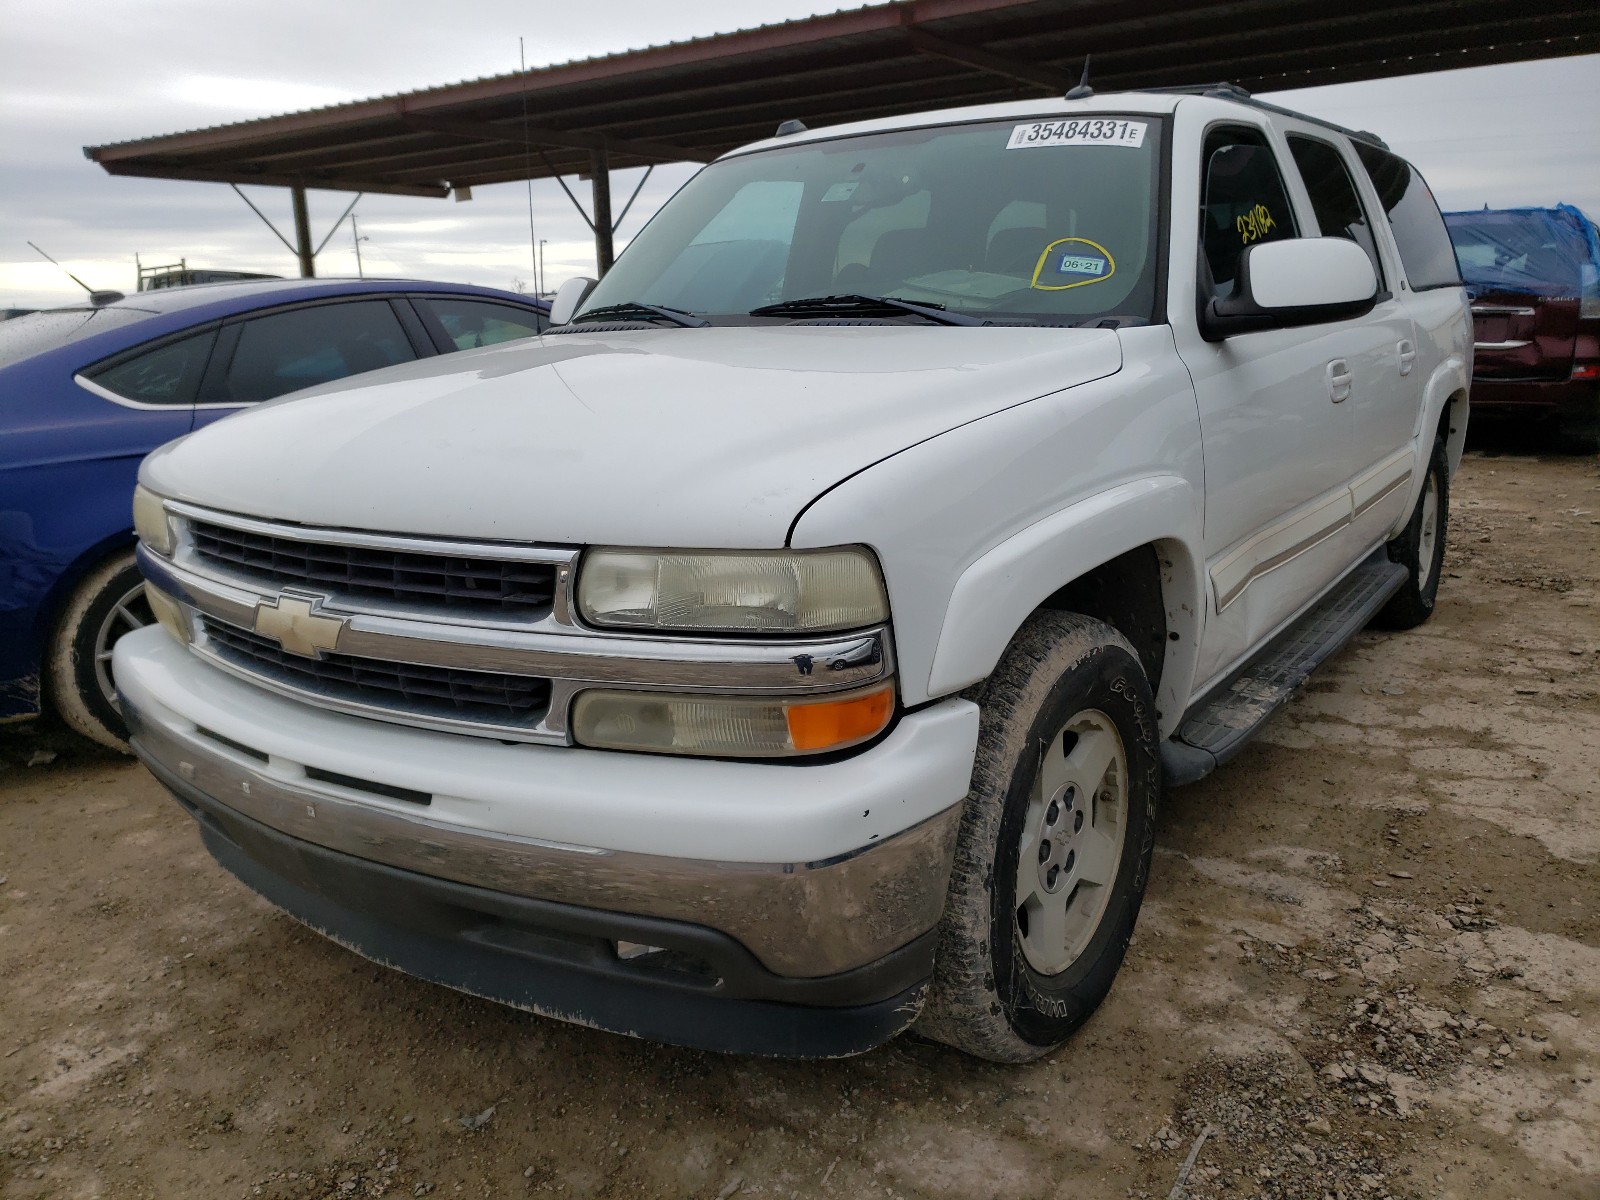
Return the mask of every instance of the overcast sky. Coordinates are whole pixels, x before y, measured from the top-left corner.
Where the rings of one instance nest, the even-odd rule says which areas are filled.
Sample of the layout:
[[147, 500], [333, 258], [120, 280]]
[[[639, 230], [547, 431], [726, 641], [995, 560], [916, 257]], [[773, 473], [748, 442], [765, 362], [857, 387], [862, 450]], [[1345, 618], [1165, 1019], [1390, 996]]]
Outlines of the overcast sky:
[[[34, 240], [92, 286], [134, 290], [134, 259], [294, 274], [294, 258], [225, 185], [112, 177], [83, 157], [81, 147], [202, 127], [514, 70], [521, 35], [530, 67], [823, 12], [840, 5], [799, 0], [589, 1], [457, 0], [448, 5], [402, 0], [74, 0], [69, 5], [0, 0], [0, 307], [71, 303], [83, 294], [56, 268], [37, 258], [25, 243]], [[1600, 140], [1592, 123], [1600, 105], [1600, 54], [1281, 93], [1271, 98], [1342, 124], [1374, 130], [1425, 172], [1445, 208], [1573, 203], [1600, 219]], [[525, 183], [478, 188], [471, 203], [369, 195], [357, 207], [367, 273], [467, 281], [503, 287], [532, 283]], [[593, 270], [592, 239], [553, 180], [534, 183], [534, 217], [551, 283]], [[623, 243], [694, 168], [658, 168], [619, 235]], [[322, 275], [356, 273], [348, 223], [318, 259]], [[312, 192], [313, 233], [319, 239], [350, 199], [345, 193]], [[281, 188], [252, 188], [252, 199], [290, 234], [288, 194]], [[619, 207], [640, 172], [622, 172], [614, 184]]]

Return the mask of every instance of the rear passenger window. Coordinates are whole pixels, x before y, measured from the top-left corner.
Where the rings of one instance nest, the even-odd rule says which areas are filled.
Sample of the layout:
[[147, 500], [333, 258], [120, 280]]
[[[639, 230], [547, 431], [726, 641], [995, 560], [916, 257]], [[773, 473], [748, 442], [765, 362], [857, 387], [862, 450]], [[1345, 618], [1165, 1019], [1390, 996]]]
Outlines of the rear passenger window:
[[329, 304], [277, 313], [244, 322], [223, 386], [227, 399], [242, 403], [260, 402], [299, 389], [414, 359], [415, 353], [388, 301], [377, 300]]
[[1245, 248], [1258, 242], [1267, 242], [1298, 236], [1293, 213], [1274, 154], [1260, 131], [1246, 127], [1219, 127], [1207, 134], [1203, 157], [1201, 247], [1211, 275], [1211, 296], [1218, 297], [1229, 294], [1237, 277], [1240, 258]]
[[1290, 134], [1288, 141], [1292, 156], [1306, 186], [1322, 236], [1346, 238], [1359, 244], [1369, 257], [1382, 291], [1384, 274], [1370, 224], [1353, 180], [1342, 156], [1335, 147], [1319, 139]]
[[90, 375], [96, 384], [125, 398], [147, 404], [186, 405], [193, 403], [218, 331], [214, 328], [155, 348]]
[[449, 297], [413, 296], [414, 300], [437, 318], [455, 349], [471, 349], [529, 337], [542, 331], [546, 327], [547, 321], [536, 312], [506, 304]]
[[1426, 183], [1414, 166], [1371, 144], [1357, 141], [1355, 147], [1358, 156], [1367, 170], [1388, 217], [1406, 274], [1413, 290], [1460, 286], [1461, 280], [1452, 244], [1438, 207]]

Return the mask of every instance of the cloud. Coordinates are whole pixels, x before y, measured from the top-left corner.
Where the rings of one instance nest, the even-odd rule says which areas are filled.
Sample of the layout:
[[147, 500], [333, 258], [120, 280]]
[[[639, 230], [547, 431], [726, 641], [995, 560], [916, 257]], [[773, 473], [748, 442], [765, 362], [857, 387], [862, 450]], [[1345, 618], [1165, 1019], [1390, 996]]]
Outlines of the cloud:
[[1265, 98], [1346, 126], [1373, 130], [1422, 171], [1445, 209], [1573, 203], [1600, 219], [1600, 142], [1593, 133], [1592, 114], [1600, 105], [1600, 55], [1587, 55], [1288, 91]]
[[[197, 128], [513, 70], [520, 33], [533, 66], [834, 10], [838, 0], [703, 0], [675, 7], [650, 0], [608, 0], [602, 5], [527, 4], [526, 0], [482, 0], [448, 18], [422, 0], [236, 0], [220, 9], [213, 0], [75, 0], [69, 11], [46, 5], [8, 5], [0, 61], [0, 306], [73, 303], [82, 293], [23, 244], [32, 238], [95, 286], [133, 287], [135, 254], [144, 260], [292, 274], [295, 258], [225, 185], [111, 177], [83, 158], [81, 146]], [[1375, 129], [1425, 173], [1445, 207], [1572, 202], [1600, 217], [1600, 146], [1587, 123], [1600, 105], [1600, 55], [1282, 92], [1272, 99], [1351, 127]], [[534, 183], [533, 239], [525, 183], [476, 188], [470, 203], [387, 196], [365, 196], [358, 205], [364, 263], [370, 271], [504, 285], [532, 279], [530, 240], [544, 239], [549, 283], [593, 270], [592, 235], [554, 181]], [[629, 239], [695, 168], [659, 167], [628, 217], [619, 241]], [[346, 224], [330, 240], [318, 267], [323, 274], [354, 274], [354, 250]], [[313, 235], [320, 240], [351, 197], [312, 192]], [[264, 187], [246, 190], [282, 231], [291, 229], [284, 190]], [[613, 188], [619, 207], [639, 174], [626, 171]]]
[[300, 81], [243, 78], [205, 74], [180, 75], [165, 84], [161, 90], [163, 95], [178, 103], [222, 109], [234, 109], [253, 117], [265, 114], [330, 106], [358, 98], [355, 94], [346, 90]]

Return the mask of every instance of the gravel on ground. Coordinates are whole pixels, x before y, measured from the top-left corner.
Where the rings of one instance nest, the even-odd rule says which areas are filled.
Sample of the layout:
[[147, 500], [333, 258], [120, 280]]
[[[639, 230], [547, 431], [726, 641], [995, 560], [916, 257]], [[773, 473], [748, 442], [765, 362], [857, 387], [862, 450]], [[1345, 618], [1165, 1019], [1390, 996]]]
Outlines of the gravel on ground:
[[1592, 459], [1472, 454], [1457, 484], [1439, 611], [1410, 634], [1362, 633], [1234, 763], [1166, 800], [1151, 890], [1125, 969], [1105, 1006], [1064, 1050], [1028, 1067], [996, 1067], [907, 1036], [859, 1058], [821, 1064], [730, 1058], [657, 1046], [533, 1017], [382, 970], [281, 915], [211, 863], [187, 818], [139, 765], [80, 747], [40, 724], [0, 731], [0, 1194], [8, 1198], [474, 1196], [1166, 1199], [1204, 1131], [1180, 1194], [1192, 1200], [1537, 1200], [1600, 1196], [1600, 472]]

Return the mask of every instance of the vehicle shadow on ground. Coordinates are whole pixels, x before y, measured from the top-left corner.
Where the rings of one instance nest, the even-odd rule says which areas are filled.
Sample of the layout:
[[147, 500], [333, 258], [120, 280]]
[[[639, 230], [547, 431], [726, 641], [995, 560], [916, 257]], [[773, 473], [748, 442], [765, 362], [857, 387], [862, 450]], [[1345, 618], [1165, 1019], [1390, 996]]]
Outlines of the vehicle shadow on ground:
[[0, 725], [0, 781], [4, 780], [8, 768], [37, 768], [59, 763], [65, 766], [89, 767], [131, 763], [133, 759], [90, 742], [74, 733], [52, 715], [47, 713], [37, 718]]
[[1595, 453], [1575, 450], [1562, 439], [1552, 426], [1500, 418], [1487, 418], [1475, 416], [1469, 420], [1466, 448], [1488, 457], [1523, 456], [1545, 457], [1558, 461], [1595, 460]]

